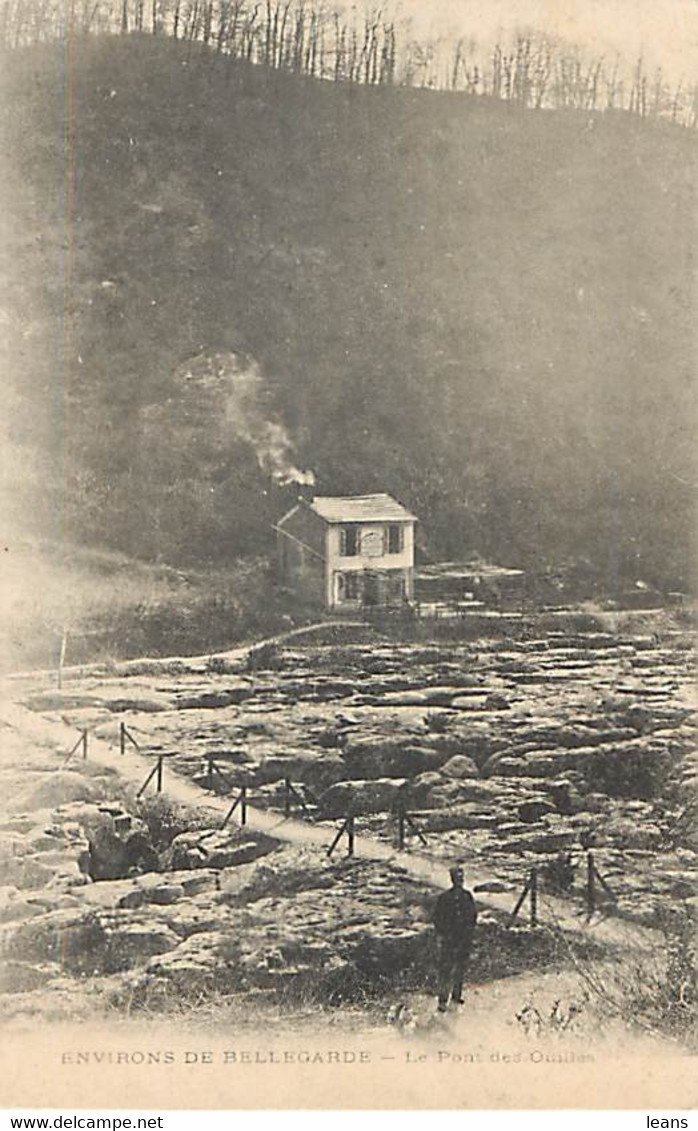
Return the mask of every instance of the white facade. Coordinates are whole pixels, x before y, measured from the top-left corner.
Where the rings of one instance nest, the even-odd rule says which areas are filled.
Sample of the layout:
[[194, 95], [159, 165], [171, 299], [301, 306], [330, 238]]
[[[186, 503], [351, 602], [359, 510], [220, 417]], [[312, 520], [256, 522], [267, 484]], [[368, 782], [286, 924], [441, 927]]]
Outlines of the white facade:
[[328, 609], [351, 612], [373, 607], [399, 608], [412, 601], [414, 592], [414, 531], [417, 519], [405, 507], [387, 494], [343, 497], [327, 496], [302, 501], [279, 521], [279, 575], [306, 600], [315, 600]]
[[[397, 603], [397, 582], [402, 579], [403, 585], [402, 599], [412, 601], [413, 593], [414, 539], [414, 522], [387, 523], [381, 522], [368, 522], [328, 526], [326, 533], [326, 603], [328, 607], [355, 606], [365, 603], [365, 591], [366, 577], [362, 578], [364, 585], [358, 592], [347, 579], [348, 574], [362, 575], [383, 572], [386, 576], [386, 582], [390, 581], [392, 572], [396, 586], [393, 601]], [[350, 526], [356, 530], [356, 552], [348, 553], [346, 533]], [[399, 530], [400, 549], [390, 548], [390, 526]]]

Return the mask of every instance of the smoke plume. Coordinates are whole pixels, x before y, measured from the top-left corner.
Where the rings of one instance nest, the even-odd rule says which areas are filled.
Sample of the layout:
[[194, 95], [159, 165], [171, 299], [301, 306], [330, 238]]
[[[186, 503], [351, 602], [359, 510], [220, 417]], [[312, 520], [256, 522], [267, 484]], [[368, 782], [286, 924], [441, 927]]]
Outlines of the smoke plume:
[[295, 484], [313, 486], [315, 479], [313, 472], [296, 467], [294, 445], [284, 425], [274, 417], [269, 407], [269, 393], [261, 368], [256, 360], [242, 353], [222, 352], [202, 356], [187, 364], [181, 374], [185, 387], [196, 395], [202, 406], [214, 399], [223, 408], [225, 431], [234, 438], [246, 442], [253, 448], [260, 468], [279, 485]]

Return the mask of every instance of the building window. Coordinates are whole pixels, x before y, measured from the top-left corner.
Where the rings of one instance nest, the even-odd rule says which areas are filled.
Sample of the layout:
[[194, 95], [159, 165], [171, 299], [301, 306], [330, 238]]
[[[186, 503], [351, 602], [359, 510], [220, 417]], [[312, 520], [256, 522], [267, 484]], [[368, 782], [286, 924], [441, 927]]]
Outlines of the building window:
[[340, 552], [342, 556], [347, 557], [357, 556], [359, 552], [359, 532], [358, 527], [354, 525], [340, 527]]
[[361, 595], [360, 582], [360, 575], [357, 573], [347, 573], [344, 578], [344, 600], [353, 601], [359, 600]]
[[403, 548], [403, 527], [399, 524], [392, 524], [387, 527], [387, 554], [397, 554], [402, 552]]

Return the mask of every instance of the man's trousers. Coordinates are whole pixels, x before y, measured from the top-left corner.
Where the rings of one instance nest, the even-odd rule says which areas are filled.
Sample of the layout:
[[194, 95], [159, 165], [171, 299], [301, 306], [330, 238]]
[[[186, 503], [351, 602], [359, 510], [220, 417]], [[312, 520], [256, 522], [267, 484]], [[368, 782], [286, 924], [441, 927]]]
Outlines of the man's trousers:
[[456, 940], [440, 937], [438, 943], [438, 991], [439, 1005], [446, 1006], [450, 996], [455, 1002], [462, 997], [464, 975], [470, 953], [471, 945], [470, 941]]

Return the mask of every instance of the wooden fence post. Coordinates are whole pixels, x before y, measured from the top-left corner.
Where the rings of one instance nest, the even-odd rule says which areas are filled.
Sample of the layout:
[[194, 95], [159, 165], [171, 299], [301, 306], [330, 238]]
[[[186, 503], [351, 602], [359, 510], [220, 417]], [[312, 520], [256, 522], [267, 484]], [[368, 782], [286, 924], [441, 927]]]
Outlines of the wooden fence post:
[[538, 870], [535, 866], [531, 869], [530, 878], [530, 924], [534, 929], [538, 924]]
[[57, 677], [57, 685], [59, 690], [62, 690], [63, 684], [63, 671], [67, 646], [67, 628], [64, 627], [61, 639], [59, 654]]
[[328, 857], [331, 857], [340, 840], [346, 829], [346, 819], [340, 827], [330, 845], [327, 852]]
[[241, 786], [240, 791], [224, 818], [220, 828], [224, 829], [237, 809], [240, 805], [241, 817], [241, 825], [244, 826], [247, 822], [247, 786]]
[[353, 858], [355, 847], [355, 819], [353, 814], [350, 810], [335, 836], [328, 850], [327, 855], [331, 857], [334, 851], [342, 837], [346, 832], [347, 838], [347, 855]]
[[83, 760], [87, 760], [88, 754], [88, 733], [87, 729], [84, 729], [82, 737], [82, 742]]
[[135, 749], [140, 752], [141, 751], [141, 747], [128, 730], [126, 723], [122, 721], [120, 724], [120, 751], [122, 755], [125, 754], [127, 742], [130, 742]]
[[149, 773], [137, 793], [135, 797], [140, 798], [144, 794], [147, 787], [158, 772], [158, 766], [157, 763]]
[[163, 784], [163, 755], [158, 756], [156, 780], [156, 789], [157, 793], [161, 793]]
[[398, 804], [397, 818], [398, 820], [398, 847], [400, 850], [404, 849], [405, 843], [405, 812], [403, 804]]
[[420, 828], [419, 828], [410, 814], [404, 811], [404, 818], [405, 826], [410, 828], [422, 844], [426, 847], [428, 846], [427, 841]]
[[287, 776], [285, 779], [284, 810], [284, 817], [289, 818], [291, 811], [291, 784], [290, 780]]
[[509, 923], [510, 927], [514, 923], [529, 893], [531, 884], [531, 879], [529, 875], [510, 916]]
[[594, 861], [593, 852], [589, 851], [587, 854], [587, 883], [586, 887], [587, 907], [587, 918], [591, 919], [596, 909], [596, 894], [595, 875], [596, 871]]

